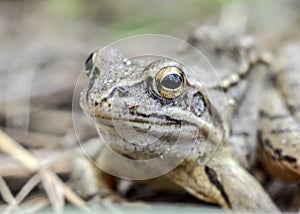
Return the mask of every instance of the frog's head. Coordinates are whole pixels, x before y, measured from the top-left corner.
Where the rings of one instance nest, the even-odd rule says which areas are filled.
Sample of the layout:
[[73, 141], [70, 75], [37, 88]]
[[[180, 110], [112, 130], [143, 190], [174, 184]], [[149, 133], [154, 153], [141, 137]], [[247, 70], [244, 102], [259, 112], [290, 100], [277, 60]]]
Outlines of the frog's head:
[[87, 58], [85, 69], [90, 79], [89, 86], [82, 92], [81, 99], [81, 106], [86, 113], [96, 122], [97, 128], [114, 149], [133, 158], [145, 158], [161, 156], [171, 149], [178, 142], [182, 143], [180, 149], [190, 151], [195, 142], [205, 141], [208, 138], [212, 141], [219, 139], [223, 132], [221, 126], [221, 121], [212, 107], [207, 97], [207, 94], [203, 87], [190, 81], [191, 71], [183, 65], [170, 59], [159, 57], [149, 56], [145, 56], [127, 59], [116, 49], [106, 48], [93, 53]]

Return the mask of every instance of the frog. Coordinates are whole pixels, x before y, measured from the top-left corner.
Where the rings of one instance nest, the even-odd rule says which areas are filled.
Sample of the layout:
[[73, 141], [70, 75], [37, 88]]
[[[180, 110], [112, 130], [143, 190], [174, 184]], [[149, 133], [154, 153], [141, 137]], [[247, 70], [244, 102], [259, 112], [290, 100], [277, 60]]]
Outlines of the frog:
[[[263, 127], [270, 125], [272, 121], [265, 121], [266, 115], [272, 115], [267, 106], [268, 101], [272, 96], [266, 97], [261, 93], [268, 84], [268, 89], [274, 87], [275, 92], [286, 86], [275, 86], [273, 76], [281, 76], [272, 71], [272, 57], [258, 48], [255, 38], [249, 35], [236, 35], [213, 26], [202, 26], [195, 29], [189, 36], [188, 43], [200, 50], [213, 64], [220, 81], [211, 82], [205, 89], [197, 83], [187, 66], [171, 59], [159, 56], [127, 59], [120, 51], [114, 48], [106, 48], [93, 52], [87, 59], [85, 65], [85, 72], [89, 79], [89, 84], [81, 93], [80, 105], [83, 110], [92, 120], [97, 128], [106, 131], [110, 149], [133, 160], [142, 160], [161, 156], [175, 143], [171, 140], [178, 138], [178, 131], [184, 129], [184, 133], [181, 137], [188, 147], [196, 141], [197, 146], [207, 142], [204, 150], [210, 151], [211, 157], [207, 158], [207, 153], [200, 148], [192, 151], [173, 169], [162, 176], [171, 181], [198, 199], [209, 203], [216, 204], [225, 209], [231, 209], [237, 211], [249, 211], [278, 212], [278, 208], [260, 184], [249, 171], [260, 157], [267, 171], [276, 171], [272, 166], [268, 167], [276, 149], [274, 145], [270, 153], [266, 146], [271, 145], [277, 139], [269, 137], [270, 132]], [[118, 202], [125, 200], [114, 190], [117, 182], [109, 177], [106, 172], [97, 167], [97, 163], [106, 161], [113, 162], [109, 156], [105, 156], [104, 148], [102, 147], [93, 153], [94, 165], [84, 157], [77, 159], [76, 166], [73, 172], [73, 177], [79, 192], [84, 198], [90, 198], [97, 195], [102, 200]], [[133, 145], [120, 136], [115, 125], [121, 121], [122, 127], [130, 134], [134, 129], [134, 134], [148, 133], [142, 137], [150, 139], [138, 138]], [[280, 153], [291, 151], [290, 155], [286, 154], [280, 159], [293, 164], [296, 169], [299, 165], [299, 153], [293, 153], [293, 149], [286, 149], [290, 143], [286, 142]], [[212, 94], [225, 94], [225, 105], [220, 105], [208, 96], [208, 91]], [[147, 143], [153, 136], [159, 138], [154, 147]], [[189, 56], [190, 47], [187, 47], [177, 53]], [[189, 67], [195, 69], [192, 58]], [[178, 154], [184, 151], [176, 150]]]

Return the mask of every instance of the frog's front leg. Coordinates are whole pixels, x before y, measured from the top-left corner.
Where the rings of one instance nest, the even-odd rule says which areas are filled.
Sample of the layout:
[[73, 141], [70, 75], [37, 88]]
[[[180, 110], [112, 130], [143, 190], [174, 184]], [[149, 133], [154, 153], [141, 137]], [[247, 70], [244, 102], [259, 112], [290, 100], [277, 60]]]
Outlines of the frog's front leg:
[[[100, 169], [86, 156], [82, 152], [78, 152], [73, 158], [72, 163], [71, 175], [72, 183], [74, 187], [81, 197], [87, 200], [100, 200], [100, 202], [103, 200], [113, 202], [121, 202], [125, 200], [114, 191], [114, 187], [116, 182], [116, 178], [106, 173]], [[98, 151], [96, 154], [100, 154]], [[87, 153], [89, 153], [87, 149]]]
[[185, 189], [194, 196], [202, 200], [212, 203], [216, 203], [225, 208], [230, 208], [237, 211], [252, 211], [277, 212], [278, 210], [269, 197], [257, 181], [235, 161], [232, 159], [227, 147], [225, 146], [219, 149], [213, 158], [204, 165], [197, 164], [196, 159], [188, 159], [166, 176]]

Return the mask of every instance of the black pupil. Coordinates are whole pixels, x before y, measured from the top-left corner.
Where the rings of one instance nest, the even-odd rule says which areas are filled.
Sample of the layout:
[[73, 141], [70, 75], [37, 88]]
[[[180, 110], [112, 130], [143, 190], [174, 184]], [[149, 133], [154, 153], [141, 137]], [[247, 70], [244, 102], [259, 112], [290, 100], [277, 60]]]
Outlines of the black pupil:
[[93, 53], [91, 53], [87, 59], [85, 65], [85, 70], [88, 71], [92, 69], [93, 65], [92, 59], [93, 57]]
[[180, 86], [182, 81], [182, 77], [178, 74], [170, 74], [168, 75], [162, 79], [161, 84], [163, 86], [170, 89], [176, 89]]

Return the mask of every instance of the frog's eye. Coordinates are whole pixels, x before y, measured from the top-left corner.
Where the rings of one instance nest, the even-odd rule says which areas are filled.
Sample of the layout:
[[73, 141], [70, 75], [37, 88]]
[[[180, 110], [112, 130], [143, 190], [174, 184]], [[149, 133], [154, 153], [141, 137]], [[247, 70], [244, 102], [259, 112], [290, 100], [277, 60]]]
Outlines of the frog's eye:
[[156, 74], [154, 83], [156, 87], [158, 94], [162, 97], [168, 99], [172, 99], [177, 97], [180, 96], [183, 90], [185, 81], [184, 75], [181, 69], [175, 66], [169, 66], [163, 68]]
[[85, 71], [88, 75], [89, 74], [94, 66], [94, 62], [96, 54], [95, 52], [94, 52], [90, 54], [85, 63]]

